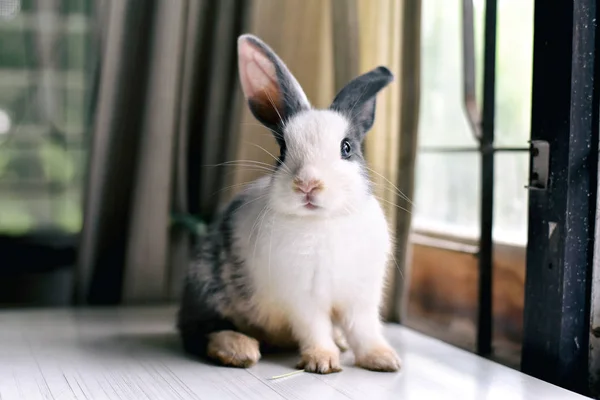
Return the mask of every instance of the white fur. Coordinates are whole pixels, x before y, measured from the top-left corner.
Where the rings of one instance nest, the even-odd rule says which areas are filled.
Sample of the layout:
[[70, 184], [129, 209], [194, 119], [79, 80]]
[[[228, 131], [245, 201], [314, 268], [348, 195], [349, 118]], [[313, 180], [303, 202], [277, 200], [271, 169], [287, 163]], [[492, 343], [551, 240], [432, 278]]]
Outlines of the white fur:
[[[318, 348], [336, 352], [332, 331], [332, 313], [338, 313], [349, 344], [358, 358], [374, 349], [388, 347], [381, 333], [379, 309], [386, 268], [391, 249], [391, 241], [383, 211], [373, 195], [358, 163], [340, 157], [340, 144], [346, 132], [348, 121], [336, 112], [321, 110], [310, 110], [299, 114], [286, 124], [285, 131], [287, 150], [285, 162], [274, 175], [265, 177], [253, 183], [246, 191], [247, 202], [235, 216], [236, 236], [241, 247], [241, 255], [248, 264], [256, 293], [254, 303], [258, 304], [265, 320], [277, 315], [288, 320], [295, 335], [303, 349]], [[303, 196], [293, 191], [292, 181], [295, 177], [321, 180], [325, 186], [314, 201], [320, 207], [311, 211], [303, 206]]]

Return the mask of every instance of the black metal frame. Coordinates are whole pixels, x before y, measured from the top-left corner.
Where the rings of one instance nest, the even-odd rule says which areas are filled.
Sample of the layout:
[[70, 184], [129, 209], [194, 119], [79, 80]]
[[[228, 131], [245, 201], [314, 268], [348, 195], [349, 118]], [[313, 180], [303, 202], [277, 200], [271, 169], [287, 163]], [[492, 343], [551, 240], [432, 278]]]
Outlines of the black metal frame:
[[[560, 1], [535, 0], [533, 77], [531, 143], [529, 148], [510, 147], [494, 148], [495, 71], [497, 0], [486, 0], [483, 110], [479, 114], [474, 99], [474, 52], [472, 0], [463, 0], [463, 27], [465, 111], [479, 147], [425, 147], [419, 151], [431, 153], [481, 153], [481, 234], [479, 246], [479, 300], [477, 342], [477, 353], [486, 357], [492, 353], [492, 305], [494, 174], [494, 154], [500, 152], [517, 152], [530, 151], [529, 220], [522, 368], [524, 372], [558, 385], [585, 394], [589, 393], [588, 372], [590, 292], [595, 225], [598, 170], [599, 81], [598, 38], [599, 7], [596, 0], [580, 0]], [[549, 159], [540, 159], [539, 149], [549, 145]]]
[[549, 168], [549, 182], [547, 190], [531, 190], [529, 200], [529, 236], [528, 240], [522, 371], [555, 384], [584, 394], [588, 392], [588, 355], [589, 347], [590, 283], [593, 254], [598, 168], [598, 115], [599, 111], [598, 36], [598, 0], [551, 1], [535, 0], [534, 65], [532, 103], [532, 140], [547, 141], [550, 147]]
[[479, 299], [476, 348], [478, 355], [489, 356], [492, 352], [493, 311], [492, 296], [493, 254], [493, 229], [495, 154], [501, 152], [527, 152], [530, 148], [520, 147], [494, 147], [496, 58], [497, 4], [497, 0], [486, 0], [485, 19], [483, 89], [483, 110], [479, 112], [475, 96], [475, 64], [473, 6], [472, 0], [463, 0], [463, 68], [465, 113], [474, 137], [478, 143], [479, 147], [426, 147], [419, 150], [425, 153], [471, 153], [476, 152], [481, 155], [480, 196], [480, 235], [478, 255], [479, 263], [479, 274], [478, 291]]
[[496, 42], [497, 0], [486, 0], [485, 20], [483, 98], [482, 127], [482, 134], [480, 143], [481, 153], [481, 201], [480, 205], [481, 223], [479, 250], [479, 297], [477, 347], [478, 354], [487, 355], [492, 352], [492, 289], [493, 243], [492, 233], [493, 223], [494, 191], [494, 142], [495, 108], [495, 84]]

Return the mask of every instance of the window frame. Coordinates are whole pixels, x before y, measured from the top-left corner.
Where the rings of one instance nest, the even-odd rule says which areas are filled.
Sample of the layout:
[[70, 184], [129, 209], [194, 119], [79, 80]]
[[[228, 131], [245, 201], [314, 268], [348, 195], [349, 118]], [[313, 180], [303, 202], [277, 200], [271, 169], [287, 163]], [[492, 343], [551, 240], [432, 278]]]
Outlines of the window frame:
[[600, 9], [596, 0], [584, 0], [557, 2], [536, 0], [534, 22], [534, 62], [531, 134], [533, 139], [547, 142], [550, 150], [548, 165], [548, 189], [529, 191], [529, 233], [527, 255], [522, 371], [541, 379], [585, 395], [599, 388], [597, 372], [589, 362], [599, 352], [590, 345], [590, 321], [592, 274], [597, 257], [594, 251], [597, 210], [600, 95], [599, 25]]
[[[594, 307], [591, 299], [592, 285], [598, 285], [599, 279], [592, 280], [594, 265], [600, 265], [595, 237], [597, 212], [599, 127], [600, 121], [600, 64], [598, 46], [600, 7], [595, 0], [582, 0], [566, 2], [534, 1], [534, 31], [531, 139], [550, 143], [548, 188], [533, 188], [531, 172], [529, 182], [528, 231], [522, 358], [521, 369], [526, 373], [581, 394], [600, 393], [600, 381], [597, 377], [600, 360], [600, 352], [589, 345], [599, 334], [590, 335], [590, 317]], [[530, 151], [530, 172], [536, 157], [530, 148], [493, 148], [494, 55], [495, 49], [495, 22], [496, 0], [486, 0], [484, 93], [482, 135], [488, 130], [487, 141], [480, 141], [480, 148], [425, 148], [430, 152], [467, 152], [482, 151], [482, 181], [481, 236], [479, 242], [468, 238], [424, 230], [414, 230], [418, 242], [455, 250], [479, 254], [480, 287], [478, 353], [489, 356], [490, 311], [491, 271], [491, 251], [498, 241], [492, 241], [493, 211], [493, 182], [494, 154], [503, 151]], [[463, 5], [472, 4], [470, 0], [464, 0]], [[548, 221], [556, 221], [551, 227]]]
[[[447, 147], [425, 146], [417, 148], [418, 153], [441, 154], [458, 153], [479, 154], [481, 165], [479, 199], [480, 197], [480, 221], [479, 238], [474, 240], [466, 237], [422, 229], [412, 230], [417, 233], [450, 247], [463, 248], [475, 245], [476, 249], [472, 247], [468, 250], [478, 257], [479, 279], [478, 288], [479, 292], [476, 351], [480, 355], [489, 357], [492, 353], [493, 315], [492, 292], [493, 258], [494, 246], [499, 242], [493, 238], [494, 189], [495, 181], [495, 157], [497, 153], [530, 152], [530, 147], [495, 147], [495, 134], [496, 81], [497, 0], [485, 0], [485, 7], [483, 86], [482, 110], [478, 109], [476, 97], [474, 19], [473, 0], [463, 0], [463, 89], [464, 93], [463, 104], [466, 117], [478, 146]], [[505, 246], [523, 249], [526, 246], [517, 246], [506, 243]], [[439, 242], [440, 238], [446, 242]]]

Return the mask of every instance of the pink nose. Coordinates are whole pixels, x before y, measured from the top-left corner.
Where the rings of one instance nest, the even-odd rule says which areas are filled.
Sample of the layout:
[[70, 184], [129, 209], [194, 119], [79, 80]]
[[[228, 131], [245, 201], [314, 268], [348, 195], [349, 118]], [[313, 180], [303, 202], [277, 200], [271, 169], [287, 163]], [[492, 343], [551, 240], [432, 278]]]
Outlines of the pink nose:
[[294, 190], [301, 193], [308, 194], [312, 194], [317, 191], [321, 190], [323, 186], [322, 182], [318, 180], [310, 180], [306, 181], [295, 178], [294, 181]]

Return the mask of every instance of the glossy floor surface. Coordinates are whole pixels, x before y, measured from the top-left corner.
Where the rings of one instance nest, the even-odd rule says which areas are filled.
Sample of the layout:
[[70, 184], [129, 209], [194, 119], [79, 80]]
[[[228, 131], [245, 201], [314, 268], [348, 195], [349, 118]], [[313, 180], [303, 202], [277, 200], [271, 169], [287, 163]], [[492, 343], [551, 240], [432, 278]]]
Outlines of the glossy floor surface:
[[404, 366], [400, 373], [375, 373], [352, 367], [352, 354], [344, 354], [344, 371], [326, 376], [303, 373], [277, 379], [270, 378], [294, 371], [295, 355], [267, 357], [248, 370], [214, 367], [189, 359], [182, 355], [174, 328], [175, 308], [171, 307], [150, 308], [13, 311], [0, 312], [0, 400], [25, 399], [180, 399], [387, 399], [459, 399], [564, 400], [584, 398], [402, 327], [388, 326], [386, 335], [402, 356]]

